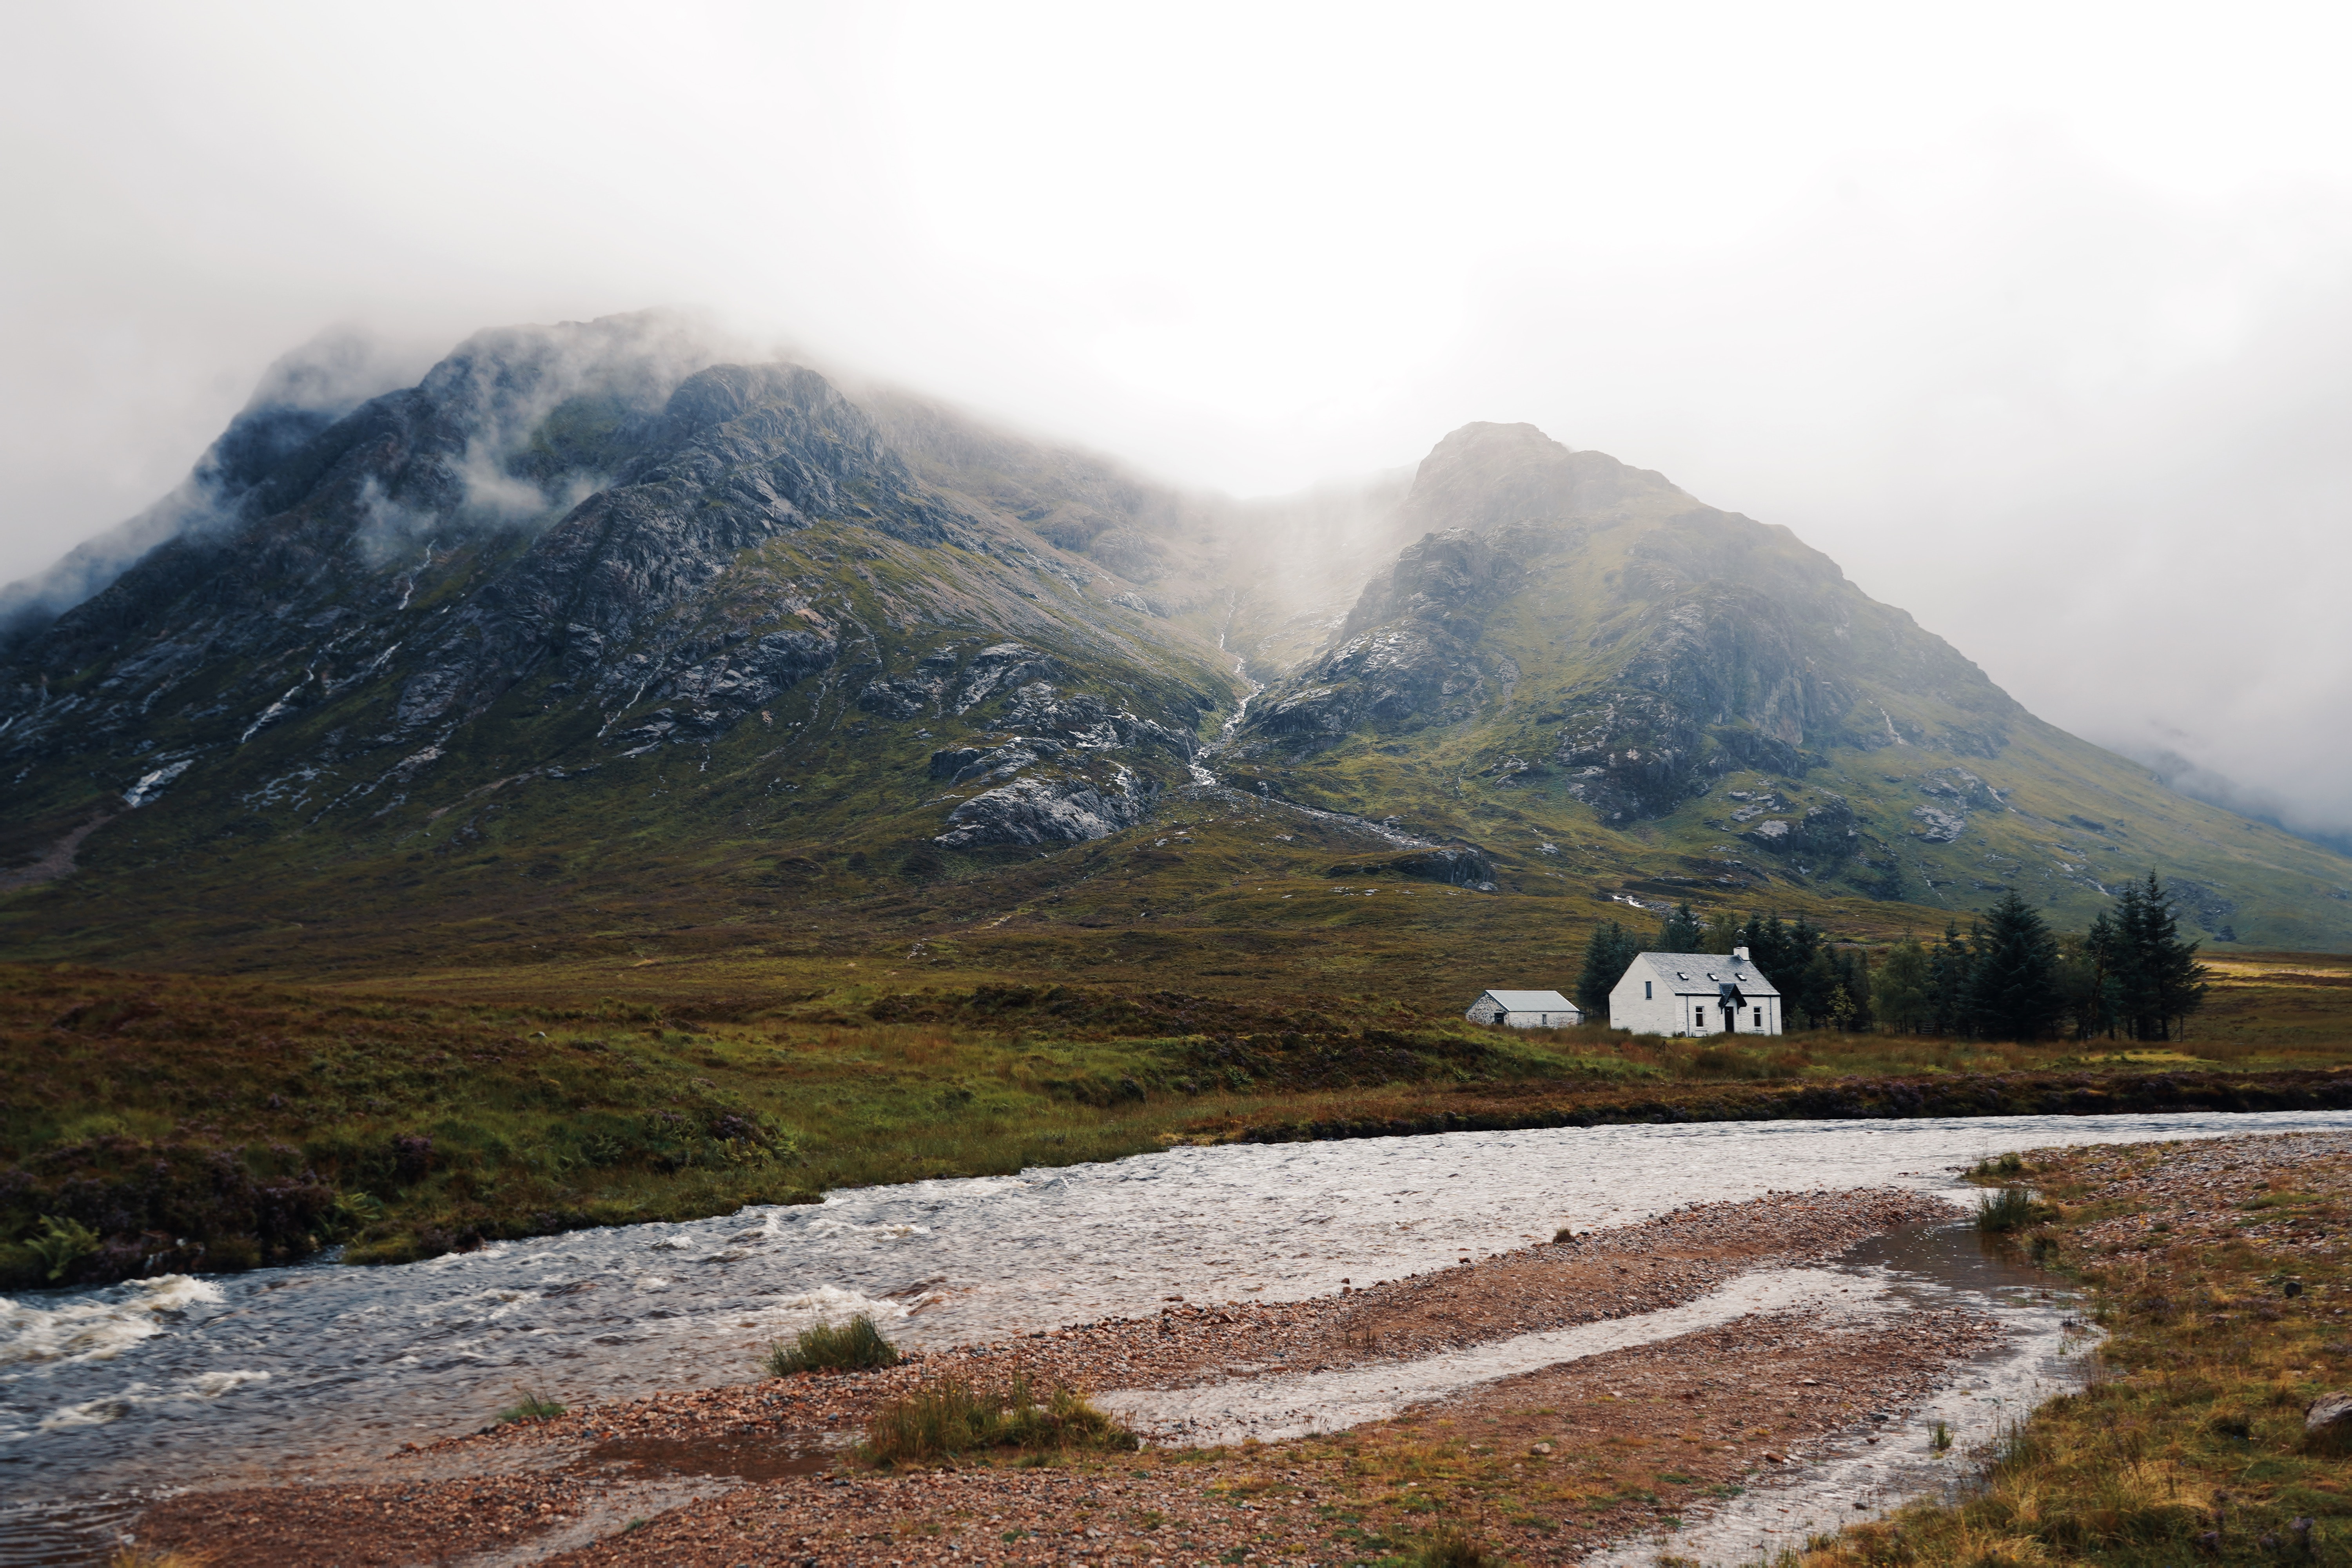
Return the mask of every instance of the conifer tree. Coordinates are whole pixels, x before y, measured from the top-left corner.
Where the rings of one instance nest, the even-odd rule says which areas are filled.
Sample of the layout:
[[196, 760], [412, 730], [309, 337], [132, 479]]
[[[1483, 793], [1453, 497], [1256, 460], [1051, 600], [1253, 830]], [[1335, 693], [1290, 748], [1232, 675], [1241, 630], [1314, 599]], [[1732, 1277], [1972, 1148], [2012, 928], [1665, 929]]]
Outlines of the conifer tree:
[[2210, 971], [2196, 959], [2200, 942], [2181, 941], [2172, 899], [2165, 892], [2155, 871], [2150, 870], [2143, 895], [2143, 943], [2139, 968], [2145, 990], [2140, 1006], [2155, 1032], [2139, 1037], [2162, 1040], [2178, 1037], [2189, 1016], [2201, 1006], [2210, 988], [2207, 983]]
[[2061, 1000], [2057, 986], [2057, 943], [2042, 916], [2011, 889], [1988, 912], [1985, 931], [1974, 943], [1974, 959], [1967, 993], [1967, 1011], [1971, 1032], [1981, 1037], [2033, 1040], [2050, 1033], [2061, 1012]]
[[2094, 1025], [2084, 1028], [2080, 1004], [2075, 1005], [2079, 1032], [2099, 1032], [2142, 1042], [2172, 1039], [2206, 998], [2210, 973], [2196, 957], [2200, 943], [2182, 941], [2172, 899], [2153, 869], [2144, 884], [2126, 884], [2118, 891], [2113, 918], [2102, 913], [2083, 939], [2084, 952], [2096, 968], [2095, 1002], [2099, 1013]]
[[1839, 991], [1837, 971], [1829, 952], [1817, 948], [1804, 965], [1789, 979], [1779, 983], [1783, 990], [1783, 1006], [1794, 1012], [1807, 1028], [1832, 1026], [1836, 1020], [1836, 1000]]
[[1673, 952], [1691, 952], [1702, 951], [1699, 945], [1705, 937], [1705, 927], [1689, 904], [1685, 900], [1665, 916], [1662, 922], [1655, 951]]
[[1750, 914], [1741, 929], [1737, 944], [1748, 948], [1751, 960], [1779, 986], [1793, 973], [1788, 931], [1777, 916], [1768, 918], [1759, 914]]
[[1576, 1000], [1590, 1019], [1599, 1021], [1608, 1017], [1610, 994], [1642, 949], [1633, 934], [1612, 919], [1597, 926], [1588, 942], [1577, 986]]
[[1704, 923], [1701, 945], [1696, 951], [1711, 953], [1729, 954], [1739, 942], [1740, 923], [1738, 916], [1729, 910], [1718, 910], [1707, 916]]
[[1974, 963], [1974, 923], [1969, 939], [1961, 937], [1954, 924], [1948, 921], [1947, 931], [1927, 955], [1930, 1031], [1938, 1036], [1961, 1036], [1969, 1033], [1969, 998]]
[[[1836, 950], [1837, 990], [1843, 995], [1845, 1005], [1837, 1026], [1856, 1032], [1871, 1032], [1875, 1026], [1874, 987], [1865, 953], [1859, 947], [1847, 947]], [[1833, 1012], [1839, 1011], [1833, 1000]]]
[[2121, 990], [2110, 970], [2116, 941], [2114, 924], [2103, 911], [2084, 935], [2061, 938], [2058, 982], [2064, 1011], [2072, 1022], [2074, 1038], [2082, 1042], [2099, 1037], [2113, 1038], [2116, 1030]]
[[1915, 938], [1906, 934], [1889, 950], [1880, 966], [1874, 988], [1876, 1017], [1893, 1031], [1917, 1034], [1925, 1031], [1934, 1023], [1927, 952]]
[[2118, 893], [2114, 918], [2104, 937], [2103, 983], [2111, 983], [2115, 993], [2115, 1014], [2110, 1034], [2118, 1028], [2126, 1039], [2155, 1039], [2154, 1022], [2147, 1000], [2150, 985], [2147, 963], [2151, 924], [2150, 911], [2139, 886], [2127, 882]]

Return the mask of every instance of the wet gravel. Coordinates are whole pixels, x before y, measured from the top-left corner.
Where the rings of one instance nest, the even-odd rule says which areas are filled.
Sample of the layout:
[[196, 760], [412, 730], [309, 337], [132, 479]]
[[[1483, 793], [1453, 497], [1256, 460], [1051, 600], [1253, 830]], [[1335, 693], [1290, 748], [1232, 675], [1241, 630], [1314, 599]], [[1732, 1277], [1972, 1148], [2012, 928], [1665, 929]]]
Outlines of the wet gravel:
[[[1688, 1302], [1747, 1269], [1816, 1262], [1894, 1225], [1951, 1217], [1948, 1202], [1905, 1189], [1872, 1189], [1694, 1205], [1633, 1226], [1506, 1252], [1325, 1298], [1288, 1303], [1170, 1301], [1153, 1317], [1102, 1321], [986, 1345], [919, 1355], [882, 1372], [798, 1375], [605, 1405], [400, 1451], [374, 1468], [388, 1479], [184, 1494], [148, 1511], [142, 1540], [204, 1546], [221, 1564], [526, 1562], [953, 1561], [1103, 1557], [1118, 1537], [1122, 1560], [1216, 1555], [1305, 1543], [1329, 1521], [1295, 1496], [1234, 1501], [1277, 1452], [1292, 1465], [1345, 1467], [1289, 1443], [1207, 1459], [1155, 1450], [1101, 1465], [1037, 1470], [994, 1467], [893, 1475], [864, 1470], [848, 1451], [877, 1402], [940, 1375], [1087, 1389], [1167, 1387], [1393, 1360]], [[1443, 1403], [1441, 1421], [1507, 1423], [1513, 1399], [1592, 1403], [1595, 1414], [1574, 1424], [1528, 1417], [1601, 1442], [1631, 1440], [1666, 1418], [1689, 1426], [1689, 1401], [1728, 1374], [1802, 1384], [1803, 1368], [1840, 1367], [1838, 1388], [1878, 1403], [1906, 1397], [1990, 1330], [1964, 1313], [1889, 1328], [1759, 1319], [1504, 1381]], [[1707, 1486], [1741, 1466], [1781, 1461], [1761, 1436], [1736, 1440], [1705, 1426], [1684, 1472]], [[741, 1487], [682, 1505], [643, 1489], [667, 1477]], [[1626, 1523], [1570, 1510], [1545, 1528], [1610, 1534]], [[1389, 1509], [1408, 1532], [1427, 1493], [1386, 1503], [1349, 1493], [1351, 1508]], [[1360, 1429], [1367, 1442], [1406, 1441], [1411, 1417]], [[1814, 1428], [1790, 1416], [1771, 1429], [1786, 1447]]]

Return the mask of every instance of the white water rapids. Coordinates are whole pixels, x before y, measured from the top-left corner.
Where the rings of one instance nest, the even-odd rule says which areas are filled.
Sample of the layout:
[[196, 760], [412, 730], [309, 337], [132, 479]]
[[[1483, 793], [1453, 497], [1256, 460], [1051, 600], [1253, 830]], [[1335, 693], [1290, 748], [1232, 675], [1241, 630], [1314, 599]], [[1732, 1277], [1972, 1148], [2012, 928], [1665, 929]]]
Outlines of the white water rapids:
[[[873, 1311], [902, 1342], [937, 1348], [1110, 1315], [1148, 1315], [1166, 1298], [1296, 1300], [1519, 1247], [1566, 1225], [1582, 1230], [1632, 1223], [1688, 1203], [1891, 1184], [1952, 1191], [1955, 1170], [1994, 1152], [2038, 1146], [2352, 1128], [2352, 1112], [2053, 1117], [1605, 1127], [1173, 1150], [1113, 1163], [834, 1193], [820, 1205], [753, 1208], [710, 1220], [571, 1232], [385, 1269], [318, 1263], [244, 1274], [0, 1298], [0, 1493], [36, 1508], [121, 1489], [267, 1472], [317, 1457], [380, 1455], [402, 1443], [474, 1429], [526, 1385], [571, 1403], [745, 1380], [778, 1332], [858, 1310]], [[1313, 1424], [1336, 1425], [1387, 1397], [1370, 1385], [1265, 1390]], [[0, 1563], [73, 1560], [30, 1553], [41, 1531], [22, 1513], [0, 1521]], [[1486, 1348], [1452, 1372], [1416, 1377], [1411, 1398], [1498, 1374], [1476, 1358], [1529, 1353]], [[1680, 1321], [1660, 1314], [1604, 1326], [1614, 1334]], [[1567, 1340], [1541, 1354], [1580, 1353]]]

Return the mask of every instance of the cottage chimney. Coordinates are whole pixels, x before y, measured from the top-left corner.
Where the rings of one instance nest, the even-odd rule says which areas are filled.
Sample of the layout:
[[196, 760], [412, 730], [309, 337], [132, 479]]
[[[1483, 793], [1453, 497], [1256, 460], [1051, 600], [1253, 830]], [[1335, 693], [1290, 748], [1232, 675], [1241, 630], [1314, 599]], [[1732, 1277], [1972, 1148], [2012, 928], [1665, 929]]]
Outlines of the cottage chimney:
[[1732, 951], [1731, 956], [1739, 962], [1751, 962], [1748, 946], [1736, 946]]

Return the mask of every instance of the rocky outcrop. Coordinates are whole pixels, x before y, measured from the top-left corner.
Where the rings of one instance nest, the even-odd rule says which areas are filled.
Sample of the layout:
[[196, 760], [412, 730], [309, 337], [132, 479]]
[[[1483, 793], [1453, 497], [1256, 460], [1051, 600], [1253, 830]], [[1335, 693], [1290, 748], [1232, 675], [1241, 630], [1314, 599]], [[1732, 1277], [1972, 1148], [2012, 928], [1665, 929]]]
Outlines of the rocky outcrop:
[[401, 728], [410, 731], [453, 714], [473, 714], [550, 656], [604, 708], [656, 693], [705, 701], [722, 725], [738, 721], [803, 675], [834, 663], [838, 634], [818, 611], [788, 596], [774, 608], [789, 618], [740, 660], [728, 650], [754, 635], [739, 625], [716, 638], [670, 623], [673, 612], [709, 591], [745, 552], [820, 517], [851, 516], [887, 533], [921, 542], [949, 538], [957, 520], [929, 500], [857, 409], [815, 373], [795, 366], [716, 366], [688, 377], [669, 398], [646, 456], [631, 465], [627, 481], [593, 495], [551, 529], [444, 634], [402, 694]]
[[1390, 574], [1368, 587], [1339, 631], [1337, 647], [1254, 706], [1246, 730], [1250, 737], [1306, 743], [1328, 742], [1366, 725], [1386, 732], [1463, 721], [1476, 713], [1488, 694], [1489, 679], [1475, 651], [1486, 616], [1522, 584], [1525, 571], [1519, 561], [1480, 535], [1457, 530], [1427, 535], [1402, 552]]
[[[1191, 733], [1140, 717], [1089, 693], [1061, 695], [1049, 682], [1034, 681], [1021, 687], [1005, 701], [999, 721], [1019, 731], [992, 744], [940, 748], [929, 758], [928, 775], [952, 785], [996, 780], [995, 787], [959, 804], [949, 813], [950, 828], [935, 841], [949, 847], [1072, 842], [1099, 837], [1145, 820], [1160, 795], [1157, 781], [1113, 756], [1153, 757], [1181, 764], [1197, 750]], [[992, 648], [991, 673], [1044, 667], [1051, 663], [1027, 648], [1011, 652]]]
[[1836, 864], [1855, 854], [1862, 847], [1861, 822], [1849, 802], [1842, 795], [1822, 791], [1800, 809], [1777, 797], [1769, 798], [1742, 837], [1750, 843], [1790, 861], [1815, 868]]
[[1705, 786], [1703, 733], [1691, 716], [1673, 701], [1640, 690], [1592, 695], [1566, 715], [1553, 756], [1567, 778], [1566, 792], [1590, 805], [1603, 820], [1618, 822], [1665, 815]]
[[1965, 811], [1922, 805], [1913, 809], [1911, 815], [1920, 826], [1914, 829], [1916, 836], [1928, 843], [1955, 843], [1966, 830], [1968, 820]]
[[1956, 843], [1968, 828], [1971, 810], [2006, 810], [2006, 803], [2000, 793], [1973, 773], [1957, 766], [1931, 770], [1920, 776], [1916, 787], [1930, 799], [1909, 813], [1916, 826], [1912, 828], [1912, 835], [1926, 843]]
[[1391, 876], [1492, 892], [1497, 887], [1496, 867], [1485, 852], [1474, 847], [1435, 847], [1391, 857], [1339, 862], [1326, 868], [1325, 876], [1334, 879], [1356, 879]]
[[1147, 777], [1114, 763], [1108, 780], [1061, 772], [1034, 772], [961, 803], [950, 813], [950, 828], [933, 841], [950, 849], [1003, 845], [1040, 846], [1097, 839], [1144, 821], [1159, 796], [1158, 786]]
[[963, 714], [999, 692], [1015, 689], [1024, 683], [1058, 674], [1058, 668], [1051, 658], [1022, 644], [1009, 642], [985, 647], [972, 657], [951, 704], [952, 712]]

